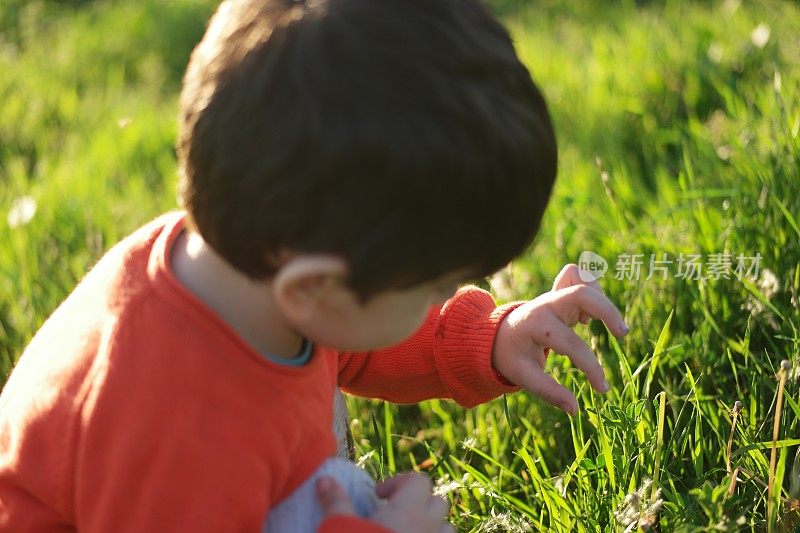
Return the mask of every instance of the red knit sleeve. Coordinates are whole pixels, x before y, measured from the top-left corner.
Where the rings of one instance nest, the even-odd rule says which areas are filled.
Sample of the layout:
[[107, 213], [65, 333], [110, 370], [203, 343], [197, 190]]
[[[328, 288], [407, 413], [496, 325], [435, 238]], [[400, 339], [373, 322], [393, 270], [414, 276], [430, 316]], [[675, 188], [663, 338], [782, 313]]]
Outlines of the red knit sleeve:
[[412, 403], [433, 398], [450, 398], [465, 407], [472, 407], [490, 400], [504, 393], [515, 392], [520, 388], [502, 379], [494, 370], [491, 364], [492, 349], [498, 326], [509, 312], [520, 304], [515, 303], [497, 307], [489, 293], [473, 286], [461, 288], [444, 306], [432, 308], [421, 327], [406, 340], [390, 348], [362, 353], [342, 352], [339, 357], [338, 374], [339, 385], [346, 391], [356, 395], [381, 398], [398, 403]]

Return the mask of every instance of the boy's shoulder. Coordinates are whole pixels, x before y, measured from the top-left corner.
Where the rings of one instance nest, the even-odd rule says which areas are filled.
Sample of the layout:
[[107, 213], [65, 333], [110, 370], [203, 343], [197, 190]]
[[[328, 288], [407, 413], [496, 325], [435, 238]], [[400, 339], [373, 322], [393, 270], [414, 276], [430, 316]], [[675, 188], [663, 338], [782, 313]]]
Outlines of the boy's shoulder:
[[77, 399], [97, 363], [97, 354], [115, 342], [116, 331], [126, 316], [134, 315], [141, 299], [149, 292], [147, 270], [156, 242], [168, 227], [181, 221], [181, 213], [170, 213], [161, 216], [143, 226], [112, 247], [84, 277], [70, 294], [48, 318], [27, 346], [6, 383], [0, 403], [0, 410], [16, 397], [23, 398], [28, 394], [14, 394], [14, 390], [38, 390], [43, 394], [37, 400], [42, 404], [62, 398], [70, 396]]
[[[280, 501], [290, 481], [309, 473], [336, 447], [330, 429], [330, 396], [336, 381], [330, 374], [330, 358], [315, 357], [303, 368], [278, 367], [243, 349], [234, 335], [179, 287], [166, 266], [170, 246], [183, 227], [183, 213], [165, 215], [140, 228], [108, 251], [41, 328], [23, 354], [0, 395], [0, 494], [4, 483], [25, 485], [26, 494], [34, 494], [40, 504], [64, 517], [76, 517], [77, 509], [113, 523], [119, 520], [118, 510], [131, 506], [130, 494], [139, 494], [154, 508], [172, 510], [164, 501], [190, 490], [217, 495], [221, 484], [234, 494], [238, 507], [254, 525], [263, 521], [265, 501]], [[299, 460], [299, 475], [285, 469], [287, 453], [306, 444], [308, 434], [321, 435], [316, 446]], [[277, 477], [272, 486], [263, 480], [267, 462]], [[308, 420], [284, 415], [301, 404]], [[245, 452], [233, 458], [229, 445], [236, 442]], [[89, 500], [109, 502], [100, 509]], [[214, 434], [214, 440], [197, 437]]]

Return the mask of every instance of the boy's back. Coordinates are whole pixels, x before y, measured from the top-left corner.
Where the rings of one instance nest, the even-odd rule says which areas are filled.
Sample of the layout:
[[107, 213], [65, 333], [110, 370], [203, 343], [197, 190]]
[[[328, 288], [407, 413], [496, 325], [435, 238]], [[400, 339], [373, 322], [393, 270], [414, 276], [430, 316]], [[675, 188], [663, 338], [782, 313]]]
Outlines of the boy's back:
[[[12, 489], [6, 468], [0, 475], [0, 495], [4, 512], [13, 514], [10, 522], [21, 528], [27, 519], [36, 520], [38, 528], [66, 521], [79, 523], [89, 531], [118, 530], [121, 519], [134, 531], [148, 524], [162, 524], [165, 529], [227, 530], [234, 515], [237, 523], [256, 531], [263, 522], [265, 501], [279, 501], [292, 486], [269, 486], [270, 478], [297, 485], [334, 449], [330, 405], [336, 376], [322, 353], [300, 368], [278, 367], [251, 350], [224, 324], [181, 287], [166, 266], [166, 246], [182, 226], [182, 217], [170, 214], [146, 226], [112, 249], [41, 329], [24, 354], [4, 390], [0, 404], [1, 463], [22, 465], [26, 470], [15, 473], [25, 483]], [[296, 440], [296, 436], [318, 435], [314, 442]], [[198, 504], [217, 501], [217, 509]], [[289, 420], [280, 413], [293, 413]], [[171, 526], [171, 517], [181, 518]]]

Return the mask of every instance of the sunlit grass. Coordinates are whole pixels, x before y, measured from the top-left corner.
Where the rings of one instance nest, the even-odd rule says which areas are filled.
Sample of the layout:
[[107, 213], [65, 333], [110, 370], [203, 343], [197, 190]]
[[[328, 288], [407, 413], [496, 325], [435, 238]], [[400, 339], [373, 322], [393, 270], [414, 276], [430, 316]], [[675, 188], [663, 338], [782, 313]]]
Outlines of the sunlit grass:
[[[562, 265], [589, 249], [608, 259], [611, 268], [601, 283], [623, 310], [632, 332], [618, 343], [599, 322], [579, 329], [604, 363], [612, 390], [598, 396], [562, 357], [550, 357], [550, 373], [577, 393], [582, 410], [574, 419], [521, 392], [468, 411], [438, 399], [407, 407], [351, 398], [352, 427], [362, 465], [378, 478], [409, 468], [427, 471], [452, 502], [451, 520], [463, 531], [617, 531], [657, 522], [662, 531], [792, 530], [799, 518], [791, 503], [800, 497], [798, 362], [800, 337], [800, 15], [796, 3], [761, 4], [652, 2], [638, 8], [634, 3], [498, 1], [494, 4], [511, 28], [519, 51], [548, 97], [557, 127], [561, 154], [559, 183], [539, 239], [495, 284], [499, 299], [531, 298], [546, 290]], [[32, 334], [104, 250], [143, 222], [175, 206], [174, 145], [176, 103], [181, 70], [214, 2], [28, 2], [9, 0], [0, 10], [0, 368], [7, 373]], [[650, 253], [682, 254], [761, 254], [761, 272], [753, 279], [680, 279], [672, 263], [668, 276], [645, 279]], [[639, 280], [615, 279], [614, 264], [620, 254], [643, 254], [645, 275]], [[775, 469], [770, 469], [781, 360], [789, 362], [775, 442]], [[35, 203], [35, 212], [9, 223], [9, 215], [26, 198]]]

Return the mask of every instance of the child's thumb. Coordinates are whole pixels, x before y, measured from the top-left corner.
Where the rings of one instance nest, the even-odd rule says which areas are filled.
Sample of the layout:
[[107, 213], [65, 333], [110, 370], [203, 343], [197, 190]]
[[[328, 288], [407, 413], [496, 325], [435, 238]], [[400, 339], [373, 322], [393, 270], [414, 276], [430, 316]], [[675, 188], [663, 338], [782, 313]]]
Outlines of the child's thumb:
[[348, 495], [335, 479], [328, 476], [324, 476], [319, 479], [316, 485], [318, 497], [323, 511], [323, 516], [327, 516], [339, 514], [345, 514], [352, 515], [356, 513], [353, 508]]

